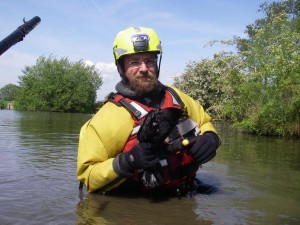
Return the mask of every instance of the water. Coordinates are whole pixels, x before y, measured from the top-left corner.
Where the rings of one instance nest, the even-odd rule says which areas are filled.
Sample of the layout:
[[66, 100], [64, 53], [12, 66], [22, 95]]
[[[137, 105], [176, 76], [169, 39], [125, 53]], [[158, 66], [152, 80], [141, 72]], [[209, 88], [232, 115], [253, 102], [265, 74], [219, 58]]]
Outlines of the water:
[[218, 129], [223, 140], [223, 144], [218, 151], [218, 156], [208, 163], [204, 165], [197, 175], [201, 180], [217, 187], [219, 191], [211, 195], [199, 195], [189, 198], [160, 200], [129, 196], [106, 196], [95, 194], [89, 194], [84, 190], [81, 194], [78, 190], [78, 183], [76, 179], [76, 166], [78, 135], [80, 127], [92, 115], [80, 114], [22, 112], [1, 110], [0, 115], [0, 155], [1, 159], [0, 168], [0, 224], [104, 224], [157, 225], [172, 224], [176, 225], [211, 224], [300, 224], [300, 140], [259, 137], [240, 134], [232, 131], [224, 124], [215, 124]]

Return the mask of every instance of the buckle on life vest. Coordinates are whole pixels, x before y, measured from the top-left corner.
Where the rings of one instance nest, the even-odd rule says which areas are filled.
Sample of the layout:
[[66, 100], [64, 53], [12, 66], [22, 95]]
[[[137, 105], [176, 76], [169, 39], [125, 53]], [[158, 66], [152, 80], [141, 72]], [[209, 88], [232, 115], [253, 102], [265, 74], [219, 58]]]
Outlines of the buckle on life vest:
[[[198, 135], [199, 131], [200, 131], [198, 127], [197, 128], [198, 123], [194, 121], [189, 118], [188, 118], [183, 121], [182, 121], [174, 127], [170, 134], [165, 141], [170, 145], [167, 146], [167, 150], [176, 154], [179, 154], [182, 150], [186, 148], [186, 144], [182, 142], [186, 139], [188, 140], [190, 138]], [[186, 142], [188, 143], [187, 145], [190, 143]]]
[[111, 92], [107, 97], [107, 101], [111, 100], [113, 102], [121, 104], [123, 106], [137, 118], [140, 119], [145, 115], [145, 111], [147, 114], [147, 111], [143, 110], [139, 105], [134, 102], [130, 102], [126, 101], [126, 100], [123, 96], [113, 92]]

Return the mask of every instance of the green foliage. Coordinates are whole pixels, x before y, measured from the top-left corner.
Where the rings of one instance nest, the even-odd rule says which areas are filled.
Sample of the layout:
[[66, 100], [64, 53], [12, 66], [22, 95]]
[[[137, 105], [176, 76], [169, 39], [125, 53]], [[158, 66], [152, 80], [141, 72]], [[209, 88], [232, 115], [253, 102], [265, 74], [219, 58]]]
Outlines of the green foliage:
[[[256, 126], [256, 133], [267, 135], [277, 135], [282, 136], [299, 134], [299, 130], [294, 129], [299, 121], [299, 112], [300, 108], [298, 104], [300, 97], [300, 35], [299, 22], [299, 11], [294, 11], [295, 7], [299, 7], [300, 1], [285, 1], [269, 4], [262, 4], [261, 9], [265, 14], [265, 18], [257, 20], [254, 24], [247, 27], [247, 31], [249, 39], [237, 43], [240, 55], [244, 60], [250, 72], [250, 77], [259, 89], [255, 89], [257, 97], [252, 104], [253, 108], [247, 108], [247, 112], [244, 119], [252, 121]], [[242, 93], [246, 96], [250, 96], [251, 93]], [[249, 131], [248, 127], [244, 126], [245, 130]], [[247, 87], [247, 82], [242, 86]]]
[[3, 100], [6, 101], [14, 101], [17, 95], [20, 88], [19, 87], [19, 86], [13, 84], [10, 84], [6, 85], [2, 88], [0, 90], [0, 96], [2, 96]]
[[[221, 119], [228, 118], [234, 118], [236, 115], [230, 115], [239, 113], [231, 109], [231, 104], [235, 105], [237, 100], [239, 102], [239, 90], [236, 88], [242, 83], [243, 77], [239, 74], [243, 72], [243, 62], [232, 53], [221, 52], [221, 53], [215, 55], [213, 60], [204, 59], [199, 62], [190, 62], [181, 76], [174, 78], [174, 86], [182, 90], [196, 100], [215, 118]], [[240, 107], [241, 112], [244, 107]]]
[[56, 59], [50, 56], [51, 57], [39, 57], [35, 66], [26, 66], [23, 71], [23, 75], [19, 77], [20, 90], [15, 102], [15, 106], [16, 110], [33, 111], [70, 112], [87, 112], [89, 113], [94, 111], [94, 105], [96, 97], [96, 91], [102, 84], [102, 78], [98, 70], [93, 66], [86, 65], [82, 60], [75, 62], [70, 62], [68, 58]]
[[289, 0], [280, 2], [274, 2], [270, 4], [265, 3], [260, 6], [260, 10], [264, 13], [265, 17], [255, 21], [255, 23], [246, 27], [247, 38], [236, 37], [232, 40], [219, 42], [225, 44], [236, 45], [238, 51], [236, 55], [221, 53], [212, 60], [205, 59], [200, 62], [194, 62], [188, 65], [186, 70], [182, 76], [175, 78], [175, 85], [185, 91], [203, 104], [214, 117], [230, 119], [235, 122], [236, 126], [247, 132], [266, 135], [277, 135], [282, 136], [291, 135], [300, 136], [300, 130], [300, 12], [300, 0]]
[[0, 100], [0, 109], [5, 109], [6, 105], [4, 101], [2, 100]]
[[104, 102], [97, 101], [96, 103], [95, 101], [95, 109], [97, 110], [101, 108], [104, 104]]

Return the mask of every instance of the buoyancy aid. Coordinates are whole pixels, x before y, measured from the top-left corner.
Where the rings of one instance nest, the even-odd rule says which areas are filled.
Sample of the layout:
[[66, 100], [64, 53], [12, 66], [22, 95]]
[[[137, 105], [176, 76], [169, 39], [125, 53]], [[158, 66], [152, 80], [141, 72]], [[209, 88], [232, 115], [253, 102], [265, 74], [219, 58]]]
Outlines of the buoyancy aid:
[[[141, 170], [135, 171], [131, 179], [136, 182], [136, 181], [141, 182], [144, 189], [150, 189], [155, 188], [158, 186], [177, 188], [195, 176], [195, 174], [199, 168], [199, 164], [194, 162], [190, 154], [188, 149], [190, 146], [185, 147], [181, 144], [187, 134], [193, 136], [198, 135], [199, 131], [197, 123], [189, 118], [185, 115], [172, 131], [165, 141], [168, 147], [166, 150], [162, 151], [161, 159], [158, 165], [148, 171]], [[127, 152], [138, 143], [137, 134], [147, 114], [151, 111], [157, 109], [155, 108], [149, 107], [141, 103], [125, 97], [116, 93], [111, 93], [108, 98], [109, 101], [126, 108], [131, 114], [134, 120], [134, 123], [132, 131], [124, 148], [123, 147], [123, 152]], [[171, 87], [165, 87], [165, 95], [162, 103], [160, 106], [160, 110], [171, 108], [181, 109], [184, 110], [184, 104], [176, 92]], [[161, 176], [160, 181], [154, 185], [145, 182], [145, 176], [153, 176], [151, 173], [155, 173], [153, 179], [158, 179], [157, 175]]]

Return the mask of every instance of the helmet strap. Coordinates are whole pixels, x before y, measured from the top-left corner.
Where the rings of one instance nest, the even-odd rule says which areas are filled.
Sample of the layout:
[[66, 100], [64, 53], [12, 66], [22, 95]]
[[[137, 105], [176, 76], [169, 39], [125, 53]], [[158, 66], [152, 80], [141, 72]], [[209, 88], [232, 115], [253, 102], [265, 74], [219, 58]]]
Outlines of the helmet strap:
[[117, 69], [120, 76], [126, 83], [128, 80], [125, 74], [125, 71], [123, 61], [124, 60], [120, 59], [118, 60], [117, 61]]
[[159, 58], [158, 66], [157, 73], [157, 77], [159, 77], [161, 65], [162, 53], [158, 54], [160, 55]]

